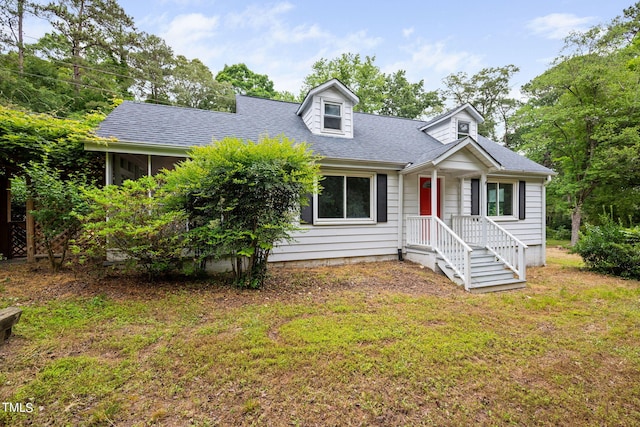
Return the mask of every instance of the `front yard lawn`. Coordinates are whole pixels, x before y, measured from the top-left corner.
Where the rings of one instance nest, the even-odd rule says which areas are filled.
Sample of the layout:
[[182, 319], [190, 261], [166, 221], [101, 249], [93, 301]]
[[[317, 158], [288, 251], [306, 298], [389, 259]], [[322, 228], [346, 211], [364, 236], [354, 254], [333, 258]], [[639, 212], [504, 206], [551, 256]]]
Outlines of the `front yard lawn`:
[[435, 273], [411, 263], [392, 262], [303, 269], [273, 269], [266, 287], [260, 291], [243, 291], [211, 282], [146, 284], [119, 276], [75, 275], [71, 272], [49, 273], [44, 265], [0, 264], [0, 308], [17, 305], [25, 310], [13, 336], [0, 350], [0, 403], [0, 425], [201, 425], [584, 425], [640, 425], [640, 283], [581, 271], [580, 259], [559, 248], [549, 248], [547, 267], [529, 269], [526, 290], [480, 295], [469, 294]]

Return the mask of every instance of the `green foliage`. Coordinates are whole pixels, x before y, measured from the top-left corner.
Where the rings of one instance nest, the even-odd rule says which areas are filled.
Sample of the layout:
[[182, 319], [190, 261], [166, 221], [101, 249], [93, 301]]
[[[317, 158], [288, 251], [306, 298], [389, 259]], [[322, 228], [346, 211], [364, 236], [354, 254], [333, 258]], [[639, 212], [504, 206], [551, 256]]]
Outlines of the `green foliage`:
[[172, 48], [168, 46], [163, 39], [155, 35], [151, 35], [144, 33], [140, 37], [140, 49], [132, 53], [130, 58], [133, 68], [132, 73], [135, 79], [134, 86], [136, 90], [138, 98], [147, 102], [154, 103], [170, 104], [169, 96], [170, 90], [170, 79], [175, 65], [174, 54]]
[[231, 257], [237, 283], [242, 286], [257, 287], [262, 285], [266, 269], [266, 263], [271, 250], [278, 241], [289, 238], [291, 232], [297, 228], [295, 222], [300, 206], [306, 204], [306, 195], [314, 190], [319, 168], [315, 162], [316, 158], [305, 144], [299, 144], [283, 136], [275, 138], [263, 137], [258, 143], [232, 138], [226, 138], [210, 146], [193, 148], [190, 159], [178, 165], [174, 171], [164, 173], [167, 181], [166, 191], [174, 196], [169, 205], [178, 206], [188, 211], [191, 243], [201, 259], [212, 257], [218, 259]]
[[221, 83], [215, 80], [209, 68], [197, 59], [189, 60], [180, 54], [175, 60], [175, 67], [172, 73], [171, 95], [176, 105], [197, 108], [232, 112], [235, 111], [235, 99], [231, 85], [227, 83]]
[[576, 243], [583, 213], [589, 222], [594, 223], [603, 206], [613, 206], [617, 216], [639, 220], [640, 205], [639, 168], [640, 139], [638, 125], [640, 114], [636, 101], [640, 93], [640, 76], [630, 65], [630, 60], [638, 56], [637, 45], [631, 42], [639, 27], [640, 12], [637, 7], [627, 9], [625, 17], [616, 19], [607, 27], [595, 27], [583, 34], [575, 34], [567, 40], [566, 55], [559, 57], [553, 67], [523, 87], [530, 100], [518, 113], [517, 118], [520, 128], [518, 148], [522, 149], [532, 158], [556, 170], [559, 174], [549, 187], [547, 206], [562, 210], [565, 218], [572, 216], [572, 243]]
[[0, 174], [7, 176], [20, 171], [22, 165], [31, 161], [38, 162], [46, 161], [53, 168], [62, 170], [66, 173], [79, 172], [85, 172], [91, 175], [100, 176], [103, 166], [96, 153], [89, 153], [84, 150], [84, 143], [88, 141], [100, 142], [104, 141], [93, 133], [93, 129], [105, 116], [100, 113], [85, 114], [80, 120], [66, 119], [60, 119], [44, 114], [33, 114], [0, 106]]
[[601, 215], [601, 225], [597, 226], [587, 225], [586, 230], [574, 248], [574, 251], [580, 254], [588, 268], [595, 271], [607, 274], [611, 274], [627, 278], [640, 279], [640, 228], [626, 229], [612, 220], [609, 215]]
[[493, 139], [498, 139], [497, 128], [500, 123], [505, 129], [505, 136], [502, 140], [508, 145], [507, 135], [511, 128], [510, 118], [519, 102], [509, 97], [510, 89], [510, 81], [514, 74], [518, 72], [519, 68], [512, 64], [507, 66], [485, 68], [470, 77], [464, 72], [450, 75], [443, 81], [446, 87], [445, 94], [451, 98], [458, 104], [470, 103], [477, 109], [486, 121], [479, 125], [479, 133]]
[[59, 0], [37, 7], [39, 13], [48, 19], [55, 32], [57, 43], [45, 52], [46, 57], [56, 61], [70, 73], [70, 78], [75, 110], [88, 111], [100, 105], [107, 105], [114, 94], [124, 97], [127, 88], [131, 83], [125, 74], [128, 53], [137, 41], [133, 19], [128, 16], [116, 0]]
[[265, 98], [274, 98], [276, 94], [273, 81], [269, 79], [267, 75], [256, 73], [252, 71], [243, 63], [239, 63], [230, 66], [225, 64], [224, 68], [216, 76], [217, 82], [227, 82], [232, 85], [236, 93]]
[[163, 199], [152, 195], [161, 187], [155, 177], [143, 177], [136, 181], [128, 180], [121, 186], [109, 186], [99, 189], [89, 189], [84, 193], [90, 202], [91, 211], [83, 217], [85, 232], [93, 245], [93, 249], [99, 251], [106, 242], [106, 250], [115, 250], [114, 255], [123, 257], [131, 268], [144, 271], [151, 277], [160, 274], [178, 270], [185, 254], [186, 216], [183, 211], [167, 209], [163, 204]]
[[[50, 264], [53, 270], [57, 271], [64, 263], [71, 239], [75, 237], [82, 226], [78, 216], [87, 212], [88, 207], [82, 195], [81, 188], [86, 185], [86, 178], [80, 175], [71, 175], [64, 179], [60, 170], [54, 169], [45, 164], [31, 163], [25, 169], [26, 174], [30, 181], [27, 187], [29, 195], [34, 202], [35, 210], [31, 212], [36, 222], [40, 225]], [[61, 238], [62, 250], [59, 260], [54, 251], [54, 242]]]
[[375, 57], [366, 56], [363, 61], [359, 54], [346, 53], [329, 61], [323, 57], [312, 66], [313, 72], [305, 78], [301, 98], [311, 89], [333, 78], [337, 78], [357, 95], [360, 101], [354, 108], [358, 111], [368, 113], [391, 114], [409, 118], [417, 118], [426, 113], [427, 109], [431, 108], [437, 111], [444, 105], [437, 91], [425, 92], [423, 79], [417, 83], [410, 83], [406, 78], [404, 69], [389, 75], [384, 74], [375, 63]]

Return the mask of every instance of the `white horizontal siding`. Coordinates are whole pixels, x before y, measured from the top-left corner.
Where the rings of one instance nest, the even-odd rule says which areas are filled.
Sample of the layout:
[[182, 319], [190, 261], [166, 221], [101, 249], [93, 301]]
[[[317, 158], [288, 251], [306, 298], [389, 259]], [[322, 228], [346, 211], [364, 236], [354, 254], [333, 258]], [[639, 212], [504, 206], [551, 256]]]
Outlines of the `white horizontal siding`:
[[429, 129], [427, 133], [436, 139], [443, 143], [447, 143], [453, 141], [451, 137], [451, 132], [452, 122], [450, 119], [445, 121], [430, 129]]
[[[525, 204], [526, 210], [524, 221], [513, 218], [503, 219], [492, 217], [492, 219], [502, 227], [511, 233], [527, 245], [538, 245], [543, 244], [544, 240], [543, 229], [544, 214], [543, 209], [543, 185], [541, 181], [527, 181], [526, 188], [526, 200]], [[462, 215], [470, 215], [471, 203], [471, 179], [465, 179], [463, 183], [463, 198]], [[518, 206], [518, 196], [516, 193], [515, 208], [516, 206], [515, 217], [517, 218], [518, 214], [517, 210]], [[500, 178], [494, 178], [489, 176], [488, 181], [500, 180]], [[515, 180], [514, 185], [517, 192], [518, 182]]]
[[312, 133], [319, 133], [320, 127], [320, 104], [319, 100], [314, 99], [309, 108], [304, 112], [303, 116], [303, 120], [305, 124]]
[[[459, 214], [460, 197], [459, 192], [460, 183], [458, 179], [443, 174], [439, 174], [443, 186], [442, 190], [444, 194], [441, 198], [441, 212], [445, 223], [451, 227], [451, 216]], [[411, 216], [416, 216], [420, 214], [419, 187], [419, 176], [431, 176], [427, 173], [422, 175], [416, 174], [409, 174], [404, 177], [404, 204], [403, 239], [403, 245], [406, 245], [406, 217]]]
[[444, 179], [444, 208], [442, 211], [443, 220], [448, 226], [452, 226], [452, 215], [459, 215], [459, 181], [456, 179]]
[[[524, 220], [502, 220], [494, 218], [494, 221], [511, 233], [527, 245], [538, 245], [543, 244], [545, 237], [543, 234], [543, 222], [544, 218], [543, 205], [543, 182], [527, 181], [526, 186], [526, 199], [525, 203], [526, 211]], [[516, 208], [517, 206], [517, 198], [516, 200]]]
[[445, 169], [461, 171], [478, 171], [478, 159], [474, 156], [467, 150], [462, 150], [457, 152], [450, 156], [440, 163], [438, 164], [438, 168]]
[[294, 233], [294, 242], [279, 244], [271, 254], [270, 261], [275, 262], [359, 257], [397, 254], [398, 204], [398, 177], [396, 173], [385, 171], [379, 171], [387, 174], [387, 222], [363, 225], [322, 225], [304, 226], [303, 230]]

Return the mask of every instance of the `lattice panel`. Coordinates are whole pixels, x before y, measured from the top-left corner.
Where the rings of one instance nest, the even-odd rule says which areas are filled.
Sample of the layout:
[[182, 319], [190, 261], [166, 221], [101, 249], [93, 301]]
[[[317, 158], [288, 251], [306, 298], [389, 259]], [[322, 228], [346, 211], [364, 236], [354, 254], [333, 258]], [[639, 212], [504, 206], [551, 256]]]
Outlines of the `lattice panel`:
[[11, 250], [11, 258], [22, 257], [26, 257], [27, 253], [27, 247], [26, 222], [10, 222]]
[[[36, 245], [36, 256], [41, 255], [47, 255], [47, 249], [44, 241], [44, 237], [42, 233], [41, 227], [36, 223], [35, 241]], [[56, 236], [53, 240], [52, 248], [54, 254], [62, 254], [63, 244], [68, 234], [68, 230]], [[71, 236], [72, 239], [75, 236]]]

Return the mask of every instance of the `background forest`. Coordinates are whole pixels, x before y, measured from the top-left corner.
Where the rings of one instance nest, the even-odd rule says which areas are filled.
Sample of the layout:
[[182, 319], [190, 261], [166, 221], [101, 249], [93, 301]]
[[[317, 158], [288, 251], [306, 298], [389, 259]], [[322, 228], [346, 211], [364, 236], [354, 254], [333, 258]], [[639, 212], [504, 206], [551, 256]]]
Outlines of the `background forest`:
[[[222, 70], [210, 70], [202, 61], [175, 54], [161, 37], [137, 31], [135, 22], [115, 0], [62, 0], [54, 1], [0, 0], [0, 176], [20, 175], [21, 163], [46, 160], [66, 173], [94, 171], [99, 178], [100, 160], [83, 151], [80, 144], [88, 131], [122, 99], [233, 112], [237, 93], [287, 101], [299, 101], [311, 87], [336, 76], [360, 97], [359, 111], [421, 119], [457, 104], [469, 102], [486, 118], [481, 133], [551, 168], [558, 173], [547, 189], [547, 222], [555, 236], [577, 240], [579, 227], [584, 223], [599, 224], [603, 212], [631, 227], [640, 221], [640, 3], [635, 3], [610, 22], [570, 36], [549, 69], [521, 88], [522, 97], [515, 98], [511, 79], [519, 70], [517, 64], [486, 68], [471, 76], [461, 72], [444, 78], [441, 88], [425, 89], [423, 81], [409, 82], [403, 69], [386, 74], [377, 66], [373, 57], [351, 53], [315, 62], [298, 94], [277, 91], [268, 76], [251, 70], [244, 64], [225, 65]], [[53, 30], [40, 39], [25, 41], [24, 18], [32, 14], [49, 21]], [[27, 119], [33, 113], [45, 113], [36, 120]], [[42, 128], [66, 130], [58, 132], [41, 132]]]

